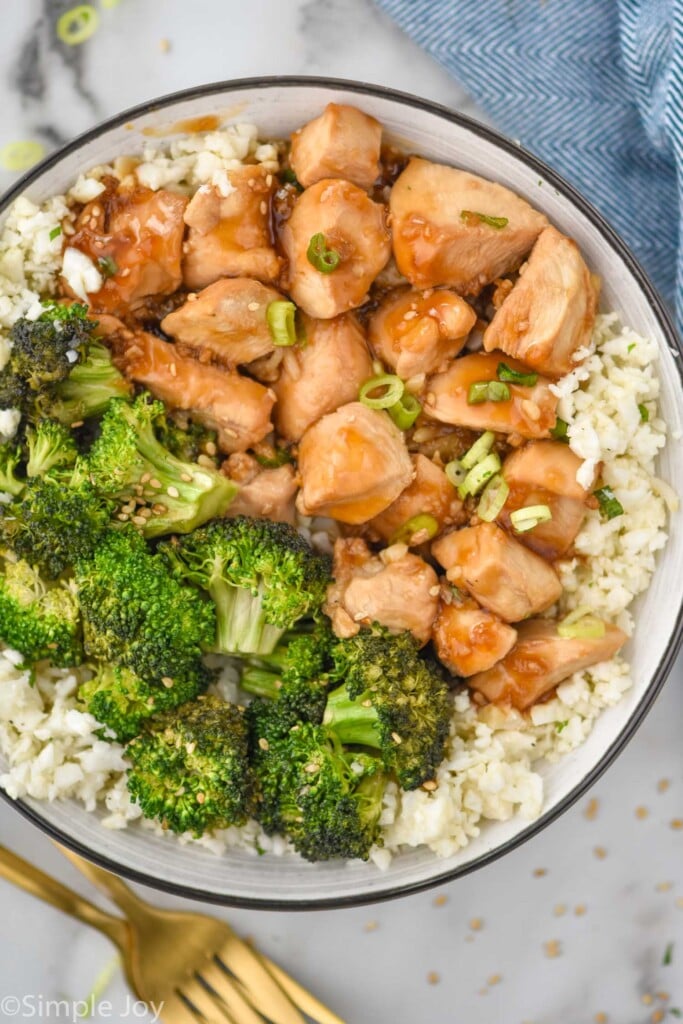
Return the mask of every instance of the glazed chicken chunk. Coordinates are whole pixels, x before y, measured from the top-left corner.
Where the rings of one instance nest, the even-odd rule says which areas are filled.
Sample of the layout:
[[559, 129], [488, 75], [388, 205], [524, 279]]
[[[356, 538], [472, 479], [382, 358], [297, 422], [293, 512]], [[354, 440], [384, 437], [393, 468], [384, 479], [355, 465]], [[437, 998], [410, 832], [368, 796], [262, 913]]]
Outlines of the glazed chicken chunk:
[[410, 290], [390, 293], [380, 304], [369, 320], [369, 339], [375, 354], [404, 380], [419, 374], [432, 374], [461, 351], [477, 319], [475, 311], [457, 294], [445, 289], [430, 290], [422, 292]]
[[267, 320], [267, 309], [271, 302], [282, 300], [282, 294], [256, 281], [244, 278], [217, 280], [162, 319], [162, 329], [176, 340], [178, 344], [195, 352], [203, 358], [214, 359], [232, 367], [249, 363], [273, 352], [274, 346]]
[[278, 433], [285, 439], [293, 441], [299, 440], [305, 431], [322, 416], [357, 398], [361, 384], [372, 376], [372, 363], [361, 326], [351, 313], [329, 320], [315, 320], [304, 315], [301, 319], [306, 341], [303, 345], [284, 349], [280, 374], [273, 388], [279, 400], [275, 412], [275, 422]]
[[222, 466], [222, 471], [241, 486], [228, 511], [229, 516], [243, 515], [294, 524], [296, 518], [294, 500], [298, 487], [293, 465], [287, 464], [274, 468], [262, 468], [254, 457], [243, 451], [230, 456]]
[[549, 620], [532, 620], [519, 625], [517, 643], [504, 658], [493, 667], [468, 679], [468, 684], [486, 697], [487, 701], [510, 705], [520, 710], [528, 708], [569, 676], [613, 657], [626, 641], [626, 635], [614, 625], [604, 623], [604, 635], [597, 637], [561, 638], [557, 632], [557, 623]]
[[435, 571], [419, 557], [407, 551], [405, 545], [396, 545], [386, 548], [375, 558], [361, 538], [339, 539], [335, 542], [333, 575], [336, 582], [330, 585], [324, 611], [331, 619], [336, 636], [347, 638], [356, 635], [362, 626], [370, 626], [375, 621], [397, 632], [410, 630], [422, 646], [428, 641], [438, 605], [439, 585]]
[[505, 504], [498, 517], [498, 522], [515, 534], [509, 515], [514, 511], [532, 506], [545, 505], [550, 511], [552, 518], [516, 535], [521, 542], [547, 559], [553, 560], [567, 553], [581, 528], [586, 512], [586, 501], [593, 487], [586, 490], [577, 482], [576, 475], [583, 463], [571, 450], [568, 445], [552, 441], [529, 442], [510, 454], [505, 460], [502, 472], [509, 489]]
[[[90, 259], [99, 272], [102, 283], [100, 290], [87, 294], [92, 311], [122, 316], [143, 306], [148, 299], [171, 294], [180, 286], [182, 246], [185, 227], [183, 217], [188, 202], [186, 197], [161, 189], [156, 192], [143, 187], [121, 188], [115, 179], [105, 179], [107, 187], [102, 195], [86, 205], [77, 220], [75, 233], [69, 238], [64, 257], [67, 266], [69, 249], [76, 249]], [[62, 278], [66, 293], [82, 299], [71, 287], [68, 279]]]
[[[431, 536], [418, 529], [423, 516], [427, 516], [435, 522], [438, 534], [446, 527], [459, 521], [462, 515], [463, 506], [443, 470], [422, 454], [413, 455], [414, 479], [393, 503], [368, 523], [371, 538], [387, 542], [400, 535], [401, 541], [411, 546], [426, 542]], [[406, 532], [406, 524], [417, 519], [415, 533]]]
[[401, 432], [386, 413], [368, 408], [359, 402], [352, 402], [325, 416], [306, 431], [300, 443], [298, 459], [302, 485], [297, 501], [297, 507], [302, 514], [328, 516], [348, 524], [361, 524], [371, 519], [390, 505], [412, 480], [414, 470]]
[[484, 348], [488, 351], [498, 349], [551, 377], [558, 377], [568, 373], [578, 365], [575, 355], [590, 342], [596, 314], [597, 295], [589, 272], [575, 243], [552, 227], [547, 227], [540, 235], [526, 265], [512, 290], [496, 313], [484, 336]]
[[516, 631], [491, 612], [479, 606], [474, 600], [466, 599], [447, 603], [441, 601], [433, 629], [433, 640], [437, 656], [444, 666], [455, 675], [465, 677], [487, 670], [507, 654], [517, 639]]
[[[372, 201], [362, 189], [347, 181], [327, 178], [315, 183], [298, 198], [290, 217], [281, 228], [281, 244], [289, 261], [288, 288], [295, 303], [310, 316], [322, 319], [329, 319], [362, 305], [375, 278], [387, 262], [391, 253], [390, 235], [387, 227], [385, 206]], [[311, 253], [317, 235], [319, 252], [333, 253], [332, 261], [338, 260], [335, 266], [320, 266], [320, 259]]]
[[330, 103], [320, 116], [293, 133], [291, 141], [290, 162], [298, 180], [305, 188], [325, 178], [342, 178], [355, 184], [364, 189], [369, 189], [378, 177], [380, 172], [379, 163], [382, 127], [378, 121], [352, 106]]
[[147, 387], [152, 394], [166, 403], [170, 409], [187, 411], [191, 419], [217, 431], [219, 446], [223, 452], [244, 451], [265, 437], [272, 429], [270, 418], [275, 398], [272, 392], [257, 382], [233, 372], [207, 365], [181, 354], [174, 346], [147, 332], [136, 332], [132, 340], [125, 340], [123, 345], [113, 344], [115, 363], [124, 374], [134, 381]]
[[275, 281], [280, 273], [281, 261], [273, 247], [270, 229], [270, 201], [277, 183], [272, 173], [259, 165], [250, 165], [230, 170], [227, 174], [229, 180], [227, 194], [223, 194], [216, 186], [204, 185], [199, 188], [186, 209], [184, 218], [189, 230], [185, 244], [182, 271], [185, 284], [192, 289], [201, 289], [223, 277], [252, 277], [265, 282]]
[[562, 587], [556, 572], [545, 560], [525, 547], [494, 523], [483, 523], [449, 533], [436, 541], [432, 548], [433, 555], [446, 570], [447, 579], [460, 589], [465, 589], [483, 606], [505, 621], [515, 623], [547, 609], [560, 597]]
[[498, 353], [485, 354], [476, 353], [460, 357], [452, 362], [446, 371], [429, 378], [426, 387], [426, 400], [422, 410], [430, 418], [478, 431], [489, 430], [505, 433], [515, 433], [524, 438], [547, 438], [556, 421], [557, 398], [550, 389], [550, 381], [540, 376], [532, 387], [507, 382], [509, 397], [501, 400], [486, 399], [482, 401], [471, 393], [471, 386], [497, 380], [498, 366], [502, 360], [512, 369], [523, 373], [528, 372], [523, 365]]
[[461, 170], [413, 157], [392, 188], [390, 203], [394, 255], [399, 269], [417, 289], [442, 285], [450, 286], [462, 295], [477, 295], [485, 285], [518, 267], [548, 222], [546, 218], [513, 192], [501, 185]]

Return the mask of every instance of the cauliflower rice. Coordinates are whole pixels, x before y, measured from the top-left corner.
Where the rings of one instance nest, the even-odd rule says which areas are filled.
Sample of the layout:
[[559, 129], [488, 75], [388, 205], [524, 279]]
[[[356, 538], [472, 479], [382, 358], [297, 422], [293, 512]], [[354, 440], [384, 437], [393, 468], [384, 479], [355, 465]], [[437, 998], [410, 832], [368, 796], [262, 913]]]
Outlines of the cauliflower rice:
[[[558, 414], [568, 422], [570, 448], [585, 461], [579, 475], [590, 484], [596, 464], [604, 460], [602, 476], [624, 507], [624, 516], [603, 522], [598, 511], [589, 511], [574, 546], [579, 557], [558, 564], [563, 587], [561, 613], [585, 604], [630, 635], [634, 627], [629, 605], [650, 583], [658, 553], [667, 542], [667, 517], [678, 501], [669, 486], [655, 476], [655, 459], [666, 442], [667, 426], [658, 414], [657, 346], [652, 340], [638, 336], [612, 313], [598, 316], [588, 359], [553, 387], [560, 400]], [[485, 820], [506, 820], [517, 814], [530, 821], [540, 814], [544, 803], [543, 780], [537, 769], [542, 758], [554, 762], [585, 740], [598, 714], [618, 702], [631, 685], [629, 665], [619, 656], [562, 682], [553, 698], [532, 707], [528, 714], [475, 705], [466, 691], [456, 694], [447, 754], [439, 769], [436, 789], [401, 792], [394, 784], [387, 788], [382, 818], [384, 845], [373, 850], [372, 860], [382, 869], [402, 847], [428, 846], [438, 856], [449, 857], [478, 835]], [[143, 820], [126, 787], [126, 763], [122, 745], [98, 738], [98, 722], [78, 707], [76, 694], [86, 672], [45, 667], [34, 673], [20, 670], [22, 656], [6, 649], [0, 653], [0, 785], [13, 799], [79, 800], [88, 811], [99, 811], [103, 827], [120, 830], [134, 824], [161, 832], [159, 825]], [[247, 159], [278, 169], [277, 145], [260, 143], [255, 126], [239, 125], [175, 141], [163, 148], [147, 146], [139, 161], [124, 159], [80, 177], [66, 196], [53, 197], [39, 207], [23, 196], [13, 203], [0, 238], [0, 367], [7, 356], [6, 330], [19, 318], [40, 315], [40, 300], [53, 294], [62, 265], [62, 238], [51, 237], [62, 222], [66, 235], [72, 231], [69, 202], [86, 202], [99, 194], [104, 173], [134, 174], [140, 183], [152, 189], [171, 188], [190, 193], [209, 183], [227, 195], [231, 189], [227, 172]], [[231, 847], [278, 854], [292, 851], [286, 839], [265, 836], [255, 821], [196, 840], [186, 835], [181, 841], [199, 843], [218, 854]], [[238, 697], [236, 670], [226, 664], [214, 690], [228, 699]], [[18, 424], [15, 413], [0, 410], [0, 441], [12, 436]], [[312, 538], [330, 545], [325, 533]]]

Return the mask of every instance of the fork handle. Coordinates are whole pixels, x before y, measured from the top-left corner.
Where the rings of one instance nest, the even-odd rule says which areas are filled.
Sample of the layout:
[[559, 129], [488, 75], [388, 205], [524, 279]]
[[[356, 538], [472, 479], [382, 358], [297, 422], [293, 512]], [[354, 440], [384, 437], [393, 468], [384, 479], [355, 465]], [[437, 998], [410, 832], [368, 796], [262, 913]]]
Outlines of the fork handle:
[[0, 845], [0, 876], [6, 880], [56, 908], [103, 933], [121, 950], [126, 946], [127, 922], [105, 912], [13, 852], [5, 847]]
[[140, 908], [140, 900], [119, 877], [112, 873], [75, 854], [67, 848], [55, 843], [60, 852], [97, 888], [117, 905], [130, 919], [134, 919]]

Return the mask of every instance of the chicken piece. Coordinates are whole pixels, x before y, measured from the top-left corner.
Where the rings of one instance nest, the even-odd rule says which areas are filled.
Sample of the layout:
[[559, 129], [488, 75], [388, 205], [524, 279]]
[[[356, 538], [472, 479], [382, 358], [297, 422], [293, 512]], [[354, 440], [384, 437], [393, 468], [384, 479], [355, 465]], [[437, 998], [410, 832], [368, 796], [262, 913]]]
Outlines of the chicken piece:
[[282, 263], [273, 246], [270, 225], [270, 206], [272, 196], [277, 184], [273, 174], [260, 165], [250, 165], [227, 171], [230, 190], [226, 197], [214, 186], [205, 185], [200, 187], [188, 205], [184, 218], [189, 230], [185, 244], [182, 270], [184, 283], [191, 289], [201, 289], [223, 277], [251, 277], [268, 283], [277, 280]]
[[273, 389], [278, 401], [275, 412], [275, 422], [278, 434], [288, 440], [299, 440], [305, 431], [322, 416], [357, 398], [360, 387], [372, 374], [372, 363], [361, 327], [351, 313], [333, 319], [321, 321], [302, 316], [306, 345], [284, 349], [280, 376]]
[[133, 338], [113, 345], [115, 365], [129, 378], [143, 385], [171, 408], [188, 411], [191, 419], [217, 431], [219, 447], [225, 452], [245, 451], [272, 431], [271, 413], [275, 398], [273, 392], [252, 380], [183, 355], [171, 344], [147, 332], [136, 332]]
[[341, 104], [329, 103], [322, 114], [292, 134], [291, 141], [290, 162], [299, 182], [306, 188], [325, 178], [342, 178], [355, 184], [364, 189], [369, 189], [381, 173], [379, 164], [382, 130], [382, 126], [378, 121], [354, 107]]
[[401, 432], [386, 413], [368, 408], [360, 402], [352, 402], [325, 416], [305, 432], [299, 447], [298, 463], [302, 482], [302, 489], [297, 499], [297, 506], [302, 515], [324, 515], [352, 525], [367, 522], [390, 505], [412, 480], [414, 470]]
[[507, 654], [517, 639], [517, 631], [492, 613], [480, 607], [475, 601], [468, 599], [461, 602], [440, 603], [433, 629], [433, 639], [437, 657], [453, 675], [465, 677], [487, 670]]
[[[140, 186], [130, 189], [119, 188], [116, 179], [106, 179], [107, 189], [101, 196], [86, 205], [77, 220], [75, 234], [68, 239], [68, 247], [78, 249], [91, 259], [103, 278], [102, 288], [88, 296], [92, 311], [122, 316], [134, 312], [150, 297], [168, 295], [180, 287], [182, 246], [185, 227], [183, 216], [188, 201], [186, 197], [161, 189], [155, 192]], [[74, 294], [63, 278], [68, 294]]]
[[484, 523], [452, 532], [437, 540], [432, 547], [432, 554], [447, 571], [447, 579], [457, 587], [465, 589], [483, 606], [507, 622], [517, 622], [547, 609], [560, 597], [562, 587], [556, 572], [543, 558], [529, 550], [494, 523]]
[[[413, 157], [395, 183], [391, 192], [390, 205], [394, 254], [399, 269], [417, 289], [441, 285], [451, 286], [461, 295], [477, 295], [486, 284], [518, 267], [548, 222], [545, 216], [504, 186], [461, 170]], [[494, 223], [488, 223], [483, 218], [491, 218]]]
[[378, 557], [373, 557], [365, 542], [361, 538], [339, 539], [335, 542], [333, 574], [335, 581], [328, 589], [327, 599], [323, 609], [331, 619], [334, 631], [338, 637], [346, 638], [356, 635], [362, 626], [371, 626], [374, 621], [396, 632], [411, 631], [421, 646], [428, 642], [438, 605], [439, 585], [435, 571], [419, 557], [407, 551], [403, 544], [384, 549]]
[[[387, 226], [387, 211], [385, 206], [374, 202], [357, 186], [339, 179], [323, 179], [304, 191], [297, 201], [290, 217], [281, 228], [281, 244], [289, 263], [289, 291], [293, 299], [308, 315], [321, 319], [329, 319], [362, 305], [372, 282], [388, 261], [391, 253], [390, 235]], [[310, 262], [307, 254], [313, 236], [324, 235], [325, 248], [338, 254], [339, 262], [335, 269], [324, 273]]]
[[283, 300], [280, 293], [256, 281], [245, 278], [217, 280], [164, 318], [161, 324], [163, 330], [176, 339], [179, 344], [204, 356], [212, 357], [231, 367], [249, 363], [273, 352], [275, 346], [267, 322], [267, 308], [271, 302]]
[[[459, 521], [462, 515], [463, 505], [443, 471], [430, 460], [421, 454], [412, 456], [415, 474], [413, 480], [394, 502], [368, 524], [371, 538], [388, 542], [414, 517], [427, 514], [436, 521], [439, 533], [447, 526]], [[410, 546], [423, 543], [426, 538], [418, 533], [411, 538], [400, 538]]]
[[589, 272], [575, 243], [552, 227], [547, 227], [540, 235], [523, 270], [509, 295], [498, 310], [484, 334], [485, 351], [500, 350], [551, 377], [560, 377], [575, 369], [581, 360], [573, 359], [577, 351], [589, 343], [596, 318], [597, 295]]
[[557, 635], [557, 622], [546, 620], [532, 620], [519, 625], [517, 642], [507, 655], [493, 667], [468, 679], [468, 685], [484, 695], [488, 701], [509, 705], [519, 710], [524, 710], [546, 695], [557, 685], [574, 673], [612, 658], [627, 640], [626, 635], [614, 625], [606, 623], [604, 637], [563, 638]]
[[556, 411], [558, 399], [550, 389], [550, 381], [540, 376], [532, 387], [507, 383], [511, 398], [501, 401], [486, 401], [471, 405], [468, 400], [470, 386], [475, 383], [497, 380], [497, 368], [502, 359], [512, 369], [523, 372], [527, 369], [521, 364], [498, 353], [484, 354], [476, 353], [456, 358], [447, 370], [430, 378], [426, 387], [426, 400], [423, 410], [427, 416], [440, 421], [477, 430], [491, 430], [504, 433], [515, 433], [527, 439], [547, 438], [557, 419]]
[[288, 464], [275, 468], [263, 469], [257, 465], [257, 472], [249, 479], [243, 482], [228, 511], [229, 516], [243, 515], [258, 518], [266, 518], [273, 521], [284, 522], [294, 525], [296, 516], [294, 500], [298, 487], [293, 466]]
[[464, 346], [477, 317], [475, 312], [459, 295], [444, 289], [421, 292], [409, 290], [391, 293], [382, 301], [369, 320], [369, 340], [376, 355], [393, 369], [399, 377], [406, 380], [418, 374], [431, 374], [440, 368], [446, 361], [459, 353]]
[[[547, 559], [553, 560], [567, 553], [580, 529], [586, 513], [586, 499], [590, 496], [592, 485], [587, 491], [577, 482], [576, 475], [583, 461], [572, 452], [568, 445], [552, 441], [529, 442], [509, 455], [504, 462], [502, 472], [509, 489], [505, 504], [498, 517], [498, 522], [516, 536], [521, 542]], [[548, 505], [553, 519], [541, 523], [530, 530], [517, 534], [511, 524], [509, 515], [515, 510], [537, 505]]]

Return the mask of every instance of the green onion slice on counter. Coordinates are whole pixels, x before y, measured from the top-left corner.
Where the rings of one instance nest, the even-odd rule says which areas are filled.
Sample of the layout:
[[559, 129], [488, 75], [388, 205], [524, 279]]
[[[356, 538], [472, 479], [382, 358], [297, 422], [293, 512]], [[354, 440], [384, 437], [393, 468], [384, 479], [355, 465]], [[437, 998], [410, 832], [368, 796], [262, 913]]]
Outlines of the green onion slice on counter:
[[402, 430], [408, 430], [416, 421], [422, 410], [422, 406], [415, 396], [408, 392], [404, 392], [400, 399], [393, 405], [388, 408], [389, 414], [396, 425]]
[[570, 613], [558, 623], [557, 630], [558, 636], [565, 639], [592, 638], [599, 638], [605, 635], [605, 626], [604, 622], [592, 614], [592, 608], [583, 604]]
[[481, 496], [477, 510], [478, 518], [486, 522], [493, 522], [502, 510], [509, 494], [509, 487], [501, 473], [492, 477], [484, 489]]
[[470, 469], [484, 458], [490, 452], [495, 440], [495, 434], [491, 431], [485, 431], [459, 460], [462, 467], [466, 470]]
[[338, 266], [340, 262], [340, 255], [338, 251], [327, 247], [325, 237], [323, 233], [316, 233], [311, 237], [307, 251], [307, 256], [308, 260], [319, 272], [327, 274], [333, 272]]
[[96, 8], [91, 4], [80, 4], [64, 12], [59, 18], [56, 25], [56, 32], [59, 39], [65, 44], [75, 46], [83, 43], [96, 32], [99, 25], [99, 14]]
[[518, 371], [510, 367], [505, 362], [499, 362], [497, 369], [497, 376], [499, 381], [516, 384], [522, 386], [532, 387], [538, 382], [538, 373]]
[[458, 488], [458, 493], [461, 499], [465, 499], [468, 495], [475, 495], [479, 493], [491, 478], [497, 474], [501, 468], [501, 463], [499, 458], [495, 453], [491, 453], [475, 465], [467, 474], [465, 478]]
[[[371, 409], [389, 409], [402, 399], [405, 390], [404, 383], [398, 376], [390, 374], [382, 374], [373, 377], [364, 382], [359, 391], [359, 401]], [[371, 393], [381, 389], [381, 394], [373, 396]]]
[[431, 540], [439, 531], [439, 523], [432, 515], [424, 513], [414, 516], [405, 522], [396, 532], [391, 538], [390, 543], [409, 543], [414, 536], [425, 533], [424, 540]]
[[471, 384], [468, 391], [467, 403], [471, 405], [476, 404], [480, 404], [487, 401], [499, 402], [509, 400], [511, 396], [508, 386], [504, 383], [499, 381], [479, 381]]
[[542, 523], [552, 520], [552, 513], [548, 505], [541, 504], [537, 505], [529, 506], [513, 511], [510, 515], [510, 521], [514, 529], [518, 533], [527, 532]]
[[482, 223], [499, 230], [507, 226], [509, 222], [507, 217], [492, 216], [476, 211], [462, 210], [459, 218], [469, 226], [473, 226], [478, 223]]
[[297, 344], [296, 317], [296, 307], [294, 303], [286, 300], [278, 300], [269, 303], [266, 312], [266, 319], [273, 343], [277, 347], [291, 347]]
[[599, 503], [600, 513], [605, 519], [609, 520], [624, 514], [624, 508], [616, 497], [611, 487], [607, 486], [603, 486], [592, 493], [596, 497]]

